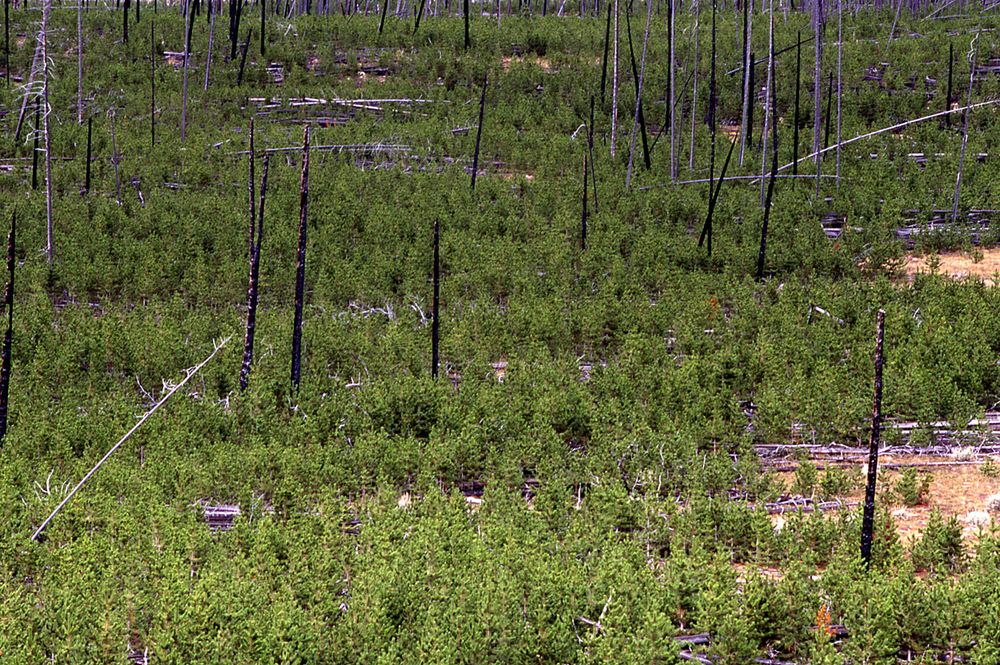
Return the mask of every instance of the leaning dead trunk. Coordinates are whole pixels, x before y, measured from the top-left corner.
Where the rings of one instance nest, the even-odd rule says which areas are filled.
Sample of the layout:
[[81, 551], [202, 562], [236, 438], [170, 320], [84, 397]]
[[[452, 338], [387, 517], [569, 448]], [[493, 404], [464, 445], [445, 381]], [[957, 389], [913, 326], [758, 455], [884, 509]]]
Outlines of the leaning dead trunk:
[[[770, 213], [772, 206], [776, 177], [778, 169], [778, 147], [777, 124], [775, 121], [771, 126], [772, 149], [771, 153], [772, 161], [765, 200], [764, 211], [757, 265], [756, 278], [759, 281], [763, 279], [765, 262], [767, 236]], [[774, 49], [772, 40], [768, 61], [769, 77], [774, 82]], [[771, 85], [768, 91], [768, 103], [776, 106], [776, 86]], [[770, 29], [773, 34], [773, 12], [770, 14]], [[766, 142], [768, 136], [764, 135], [761, 139]], [[771, 2], [773, 8], [773, 0]]]
[[256, 204], [255, 183], [255, 137], [254, 118], [251, 116], [249, 127], [248, 179], [249, 203], [249, 236], [248, 260], [252, 262], [255, 249]]
[[12, 342], [14, 279], [15, 257], [15, 235], [16, 213], [12, 215], [11, 226], [7, 241], [7, 282], [4, 294], [4, 305], [7, 316], [7, 327], [0, 356], [0, 445], [1, 447], [8, 427], [9, 399], [9, 384], [12, 362], [11, 346]]
[[302, 166], [300, 184], [300, 212], [295, 291], [292, 348], [291, 383], [294, 390], [298, 390], [301, 374], [301, 354], [304, 296], [305, 286], [304, 282], [306, 259], [308, 187], [309, 163], [309, 127], [307, 124], [304, 129]]
[[[650, 25], [652, 13], [653, 0], [647, 0], [647, 16], [644, 35], [643, 49], [640, 68], [636, 82], [636, 105], [630, 142], [629, 157], [626, 178], [626, 189], [630, 185], [634, 156], [637, 128], [642, 120], [642, 98], [647, 50]], [[645, 124], [642, 121], [642, 128], [643, 148], [645, 164], [648, 170], [651, 166], [649, 153], [646, 141]], [[629, 30], [630, 54], [631, 52], [631, 31]], [[632, 59], [633, 69], [635, 69], [634, 58]]]
[[485, 107], [485, 99], [488, 82], [488, 74], [484, 76], [480, 103], [479, 116], [474, 153], [471, 178], [471, 189], [474, 193], [477, 178], [481, 139]]
[[[744, 15], [743, 20], [743, 39], [744, 43], [743, 62], [743, 76], [742, 83], [743, 105], [741, 119], [741, 126], [745, 129], [748, 125], [748, 120], [752, 102], [751, 95], [751, 74], [753, 63], [751, 52], [752, 24], [752, 11], [750, 7], [752, 0], [743, 0]], [[741, 133], [739, 159], [738, 163], [742, 168], [746, 143], [746, 130]]]
[[259, 270], [264, 216], [264, 212], [269, 164], [269, 155], [265, 153], [263, 159], [263, 169], [260, 192], [260, 202], [254, 249], [250, 264], [248, 293], [247, 318], [244, 347], [244, 354], [239, 379], [240, 390], [245, 391], [247, 387], [253, 358], [253, 349], [256, 325], [256, 314], [258, 299]]
[[971, 100], [974, 78], [977, 43], [979, 37], [978, 32], [976, 36], [972, 41], [971, 49], [969, 53], [970, 73], [966, 109], [964, 114], [962, 142], [953, 203], [952, 218], [953, 223], [957, 222], [961, 184], [964, 166], [964, 161], [967, 147], [969, 127], [969, 107], [972, 105]]

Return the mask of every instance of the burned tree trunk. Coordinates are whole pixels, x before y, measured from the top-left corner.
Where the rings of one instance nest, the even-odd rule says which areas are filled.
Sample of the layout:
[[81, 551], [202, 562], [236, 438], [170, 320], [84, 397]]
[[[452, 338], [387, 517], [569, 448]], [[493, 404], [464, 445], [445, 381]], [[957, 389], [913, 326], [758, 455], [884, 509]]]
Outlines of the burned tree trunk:
[[793, 186], [797, 170], [799, 150], [800, 97], [801, 79], [801, 32], [797, 32], [796, 53], [795, 95], [794, 110], [793, 139], [793, 155], [792, 164]]
[[[768, 226], [778, 168], [778, 146], [777, 121], [771, 124], [772, 149], [771, 156], [772, 162], [765, 199], [760, 244], [757, 263], [756, 278], [760, 282], [764, 277], [764, 272]], [[769, 78], [773, 83], [775, 78], [774, 73], [774, 48], [772, 40], [768, 58]], [[768, 91], [768, 103], [776, 107], [777, 100], [776, 93], [776, 85], [771, 84]], [[770, 29], [773, 34], [773, 11], [770, 17]], [[768, 136], [764, 135], [761, 140], [766, 141]]]
[[263, 169], [260, 192], [260, 201], [253, 253], [250, 263], [248, 294], [248, 307], [243, 359], [239, 379], [240, 390], [245, 391], [248, 385], [249, 376], [252, 364], [258, 297], [259, 269], [264, 217], [264, 212], [269, 164], [269, 156], [266, 152], [263, 159]]
[[249, 218], [250, 222], [248, 235], [249, 239], [248, 260], [252, 262], [255, 249], [256, 200], [255, 187], [255, 153], [254, 136], [255, 132], [254, 123], [254, 118], [251, 116], [249, 127], [248, 181], [249, 199]]
[[293, 389], [297, 390], [299, 386], [301, 373], [301, 351], [303, 312], [305, 292], [304, 280], [305, 276], [307, 229], [308, 180], [309, 170], [309, 127], [307, 124], [304, 129], [302, 166], [300, 184], [300, 212], [295, 291], [292, 348], [291, 382]]
[[241, 86], [245, 68], [245, 66], [249, 45], [252, 39], [252, 28], [250, 28], [246, 39], [241, 50], [241, 56], [237, 81], [237, 87]]
[[588, 211], [588, 154], [584, 153], [583, 180], [582, 208], [581, 223], [581, 252], [586, 250], [587, 231]]
[[151, 96], [151, 146], [155, 147], [155, 119], [156, 115], [155, 100], [155, 85], [156, 63], [155, 38], [155, 19], [151, 21], [151, 48], [150, 52], [151, 62], [150, 76]]
[[87, 142], [86, 171], [85, 180], [84, 193], [89, 193], [91, 182], [92, 141], [92, 116], [88, 118]]
[[439, 223], [436, 219], [434, 224], [433, 239], [433, 273], [432, 278], [433, 284], [432, 307], [432, 366], [431, 370], [432, 378], [436, 379], [438, 375], [439, 358], [440, 306], [440, 257], [439, 246], [440, 240]]
[[11, 352], [12, 342], [13, 312], [15, 253], [15, 236], [16, 212], [12, 217], [10, 230], [7, 241], [7, 282], [4, 294], [4, 304], [7, 316], [7, 327], [0, 356], [0, 447], [8, 428], [9, 398], [9, 385], [12, 363], [12, 356]]
[[882, 376], [883, 362], [884, 325], [885, 311], [880, 309], [877, 314], [874, 393], [867, 479], [860, 546], [862, 559], [866, 565], [870, 566], [875, 506], [875, 495], [877, 476], [878, 452], [882, 422], [881, 406], [883, 389], [883, 380]]
[[714, 185], [714, 190], [710, 195], [709, 205], [705, 223], [699, 239], [699, 248], [707, 241], [707, 250], [708, 256], [712, 256], [713, 238], [713, 220], [714, 212], [719, 195], [736, 142], [734, 139], [731, 143], [730, 148], [724, 161], [718, 182]]
[[37, 190], [38, 184], [38, 176], [37, 178], [38, 166], [39, 142], [41, 134], [41, 98], [37, 97], [35, 107], [35, 123], [33, 135], [32, 164], [32, 173], [31, 184], [32, 190]]
[[471, 178], [471, 189], [474, 193], [477, 177], [480, 149], [485, 107], [485, 99], [488, 82], [488, 74], [484, 76], [480, 102], [479, 116], [474, 153]]

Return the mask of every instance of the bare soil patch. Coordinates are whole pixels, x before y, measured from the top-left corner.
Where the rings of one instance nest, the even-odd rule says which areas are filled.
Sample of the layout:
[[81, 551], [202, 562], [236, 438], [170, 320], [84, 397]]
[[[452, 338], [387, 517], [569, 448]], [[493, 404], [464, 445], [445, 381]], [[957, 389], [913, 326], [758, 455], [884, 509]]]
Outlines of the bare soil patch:
[[1000, 284], [997, 278], [1000, 273], [1000, 247], [995, 248], [979, 249], [972, 253], [958, 252], [946, 252], [923, 256], [919, 256], [910, 254], [906, 256], [903, 268], [904, 273], [909, 280], [918, 274], [928, 274], [932, 272], [957, 279], [963, 279], [973, 277], [982, 279], [986, 282], [995, 285]]

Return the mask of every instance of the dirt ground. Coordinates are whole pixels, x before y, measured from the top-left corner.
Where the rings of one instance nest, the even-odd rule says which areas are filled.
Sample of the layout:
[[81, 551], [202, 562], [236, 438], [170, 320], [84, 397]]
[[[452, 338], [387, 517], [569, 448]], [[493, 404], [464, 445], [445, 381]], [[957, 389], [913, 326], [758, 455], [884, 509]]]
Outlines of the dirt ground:
[[[958, 466], [918, 467], [917, 472], [929, 474], [932, 479], [926, 504], [913, 507], [905, 507], [899, 504], [891, 506], [901, 543], [906, 545], [923, 531], [933, 510], [937, 509], [945, 518], [955, 516], [963, 528], [963, 535], [968, 542], [975, 542], [981, 527], [989, 529], [991, 517], [987, 509], [988, 498], [1000, 493], [1000, 478], [992, 478], [982, 473], [982, 465], [977, 464]], [[895, 459], [891, 456], [880, 457], [880, 463], [927, 462], [951, 462], [951, 458], [901, 458]], [[863, 502], [865, 488], [861, 487], [845, 496], [837, 497], [850, 502]], [[884, 483], [893, 487], [900, 474], [899, 469], [886, 472]], [[790, 487], [794, 479], [794, 473], [779, 473], [779, 477]], [[992, 518], [1000, 522], [1000, 514], [993, 513]]]
[[911, 279], [915, 274], [931, 272], [930, 261], [933, 256], [940, 262], [936, 270], [940, 274], [956, 278], [977, 277], [983, 279], [986, 283], [994, 285], [1000, 284], [1000, 248], [980, 249], [974, 253], [950, 252], [924, 256], [907, 255], [903, 269], [906, 276]]

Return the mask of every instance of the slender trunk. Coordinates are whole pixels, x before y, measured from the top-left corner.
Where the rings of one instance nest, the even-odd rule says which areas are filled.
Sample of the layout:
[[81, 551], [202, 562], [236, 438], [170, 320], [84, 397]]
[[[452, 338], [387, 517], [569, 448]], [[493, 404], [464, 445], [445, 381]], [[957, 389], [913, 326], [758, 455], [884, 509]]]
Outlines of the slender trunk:
[[130, 4], [131, 0], [125, 0], [123, 7], [123, 44], [128, 44], [128, 30], [129, 12], [131, 8]]
[[440, 240], [438, 220], [435, 219], [433, 241], [433, 273], [432, 278], [433, 284], [432, 311], [432, 376], [435, 380], [438, 376], [439, 356], [439, 342], [440, 322], [439, 318], [440, 300], [440, 261], [439, 244]]
[[707, 216], [699, 240], [699, 248], [707, 241], [707, 250], [708, 256], [712, 256], [713, 238], [713, 221], [714, 213], [721, 188], [727, 173], [728, 166], [734, 150], [736, 142], [735, 138], [730, 143], [730, 147], [725, 158], [719, 179], [710, 196]]
[[47, 36], [52, 0], [44, 0], [41, 32], [42, 46], [42, 62], [43, 84], [42, 90], [43, 108], [43, 122], [45, 158], [46, 204], [47, 235], [46, 254], [47, 262], [51, 267], [54, 257], [53, 234], [53, 198], [52, 165], [51, 154], [52, 156], [49, 95], [49, 64]]
[[842, 72], [843, 54], [842, 39], [843, 35], [842, 28], [842, 6], [843, 0], [837, 0], [838, 14], [838, 41], [837, 64], [837, 118], [836, 139], [837, 143], [836, 154], [836, 187], [839, 192], [840, 185], [841, 163], [841, 149], [840, 144], [842, 136]]
[[[636, 105], [632, 130], [626, 179], [626, 189], [630, 186], [637, 127], [642, 117], [642, 97], [647, 49], [650, 25], [651, 21], [653, 0], [647, 0], [647, 17], [644, 36], [643, 50], [639, 74], [636, 81]], [[643, 143], [645, 163], [648, 170], [651, 166], [646, 142], [645, 127], [643, 121]], [[631, 46], [631, 32], [630, 34], [630, 48]]]
[[485, 107], [485, 99], [488, 82], [488, 74], [484, 76], [481, 96], [479, 114], [479, 118], [477, 130], [471, 178], [471, 189], [474, 193], [477, 177], [480, 149]]
[[824, 149], [830, 146], [829, 140], [830, 138], [832, 120], [833, 84], [834, 75], [831, 71], [828, 76], [828, 86], [826, 103], [825, 126], [823, 144]]
[[967, 147], [969, 128], [969, 108], [972, 104], [971, 100], [974, 78], [977, 43], [979, 35], [978, 32], [976, 36], [973, 40], [969, 55], [970, 72], [966, 108], [964, 115], [963, 126], [963, 132], [959, 163], [957, 174], [952, 214], [952, 223], [957, 222], [961, 184], [964, 167], [964, 161]]
[[464, 47], [467, 51], [471, 47], [470, 24], [470, 0], [463, 0], [464, 31]]
[[748, 83], [751, 91], [750, 100], [747, 109], [747, 121], [744, 129], [746, 142], [753, 148], [754, 116], [755, 105], [759, 88], [756, 79], [755, 59], [754, 52], [750, 53], [750, 67], [748, 73]]
[[304, 128], [302, 166], [300, 184], [300, 208], [299, 231], [295, 291], [292, 351], [291, 382], [293, 389], [297, 390], [300, 383], [303, 312], [305, 293], [305, 276], [306, 256], [309, 152], [309, 128], [307, 124]]
[[[771, 124], [772, 151], [771, 152], [772, 162], [765, 201], [760, 246], [758, 256], [756, 276], [757, 281], [763, 280], [766, 252], [767, 235], [778, 166], [778, 147], [777, 122]], [[769, 59], [768, 66], [770, 79], [774, 80], [774, 51], [773, 40], [769, 52]], [[776, 86], [771, 86], [768, 91], [768, 103], [776, 106]], [[773, 11], [770, 16], [770, 29], [773, 33]], [[761, 138], [766, 142], [766, 135]], [[773, 8], [773, 0], [770, 1]]]
[[249, 45], [252, 40], [252, 27], [248, 31], [247, 37], [242, 47], [241, 52], [240, 62], [237, 80], [237, 87], [241, 86], [245, 68], [246, 61]]
[[588, 154], [584, 153], [583, 180], [582, 208], [581, 223], [581, 251], [586, 251], [588, 211]]
[[596, 177], [596, 167], [594, 161], [594, 133], [595, 111], [595, 101], [592, 94], [590, 101], [590, 121], [588, 131], [588, 148], [590, 167], [590, 171], [593, 189], [593, 208], [594, 214], [598, 214], [598, 195]]
[[[949, 63], [947, 81], [947, 90], [945, 98], [945, 111], [950, 110], [953, 91], [953, 73], [954, 57], [953, 44], [949, 43]], [[945, 116], [946, 126], [951, 127], [951, 115], [949, 114]]]
[[189, 10], [186, 29], [185, 50], [183, 60], [183, 79], [181, 129], [181, 141], [184, 142], [186, 137], [187, 111], [187, 90], [188, 74], [191, 45], [191, 36], [194, 12]]
[[614, 16], [613, 66], [612, 77], [612, 104], [610, 157], [614, 159], [616, 153], [618, 110], [618, 93], [619, 81], [618, 70], [619, 14], [619, 0], [613, 0], [614, 4], [613, 12]]
[[9, 56], [10, 50], [9, 41], [9, 12], [10, 0], [4, 0], [4, 30], [5, 34], [4, 51], [4, 63], [6, 84], [9, 88], [10, 82], [10, 67]]
[[714, 189], [714, 180], [716, 124], [716, 69], [717, 47], [716, 38], [717, 16], [717, 0], [712, 0], [711, 56], [710, 60], [709, 103], [707, 118], [710, 134], [709, 195], [710, 199]]
[[675, 0], [667, 0], [668, 24], [669, 75], [668, 80], [669, 91], [668, 98], [668, 107], [670, 134], [670, 167], [671, 181], [676, 183], [678, 170], [677, 141], [677, 115], [675, 106], [676, 88], [675, 81], [676, 59], [676, 44], [675, 17], [676, 13]]
[[33, 137], [32, 162], [32, 171], [31, 186], [33, 191], [38, 189], [38, 165], [39, 145], [40, 137], [42, 133], [41, 114], [41, 98], [36, 96], [35, 111], [35, 117]]
[[814, 33], [814, 50], [815, 56], [813, 88], [814, 97], [813, 138], [813, 152], [817, 154], [815, 160], [818, 176], [820, 160], [819, 156], [821, 136], [821, 81], [822, 47], [820, 12], [821, 12], [820, 0], [815, 0], [812, 9], [813, 14], [812, 18]]
[[881, 408], [883, 389], [883, 375], [884, 325], [885, 311], [879, 308], [877, 315], [876, 332], [875, 368], [874, 392], [867, 478], [860, 547], [862, 559], [866, 565], [870, 565], [873, 536], [875, 505], [875, 495], [878, 466], [878, 451], [880, 443], [880, 434], [882, 427], [882, 413]]
[[901, 11], [903, 3], [903, 0], [898, 0], [897, 9], [887, 42], [885, 52], [887, 54], [890, 46], [893, 39], [895, 30]]
[[795, 94], [794, 119], [793, 130], [793, 184], [794, 182], [794, 176], [797, 176], [797, 169], [799, 150], [800, 100], [801, 78], [801, 31], [797, 32], [796, 55]]
[[151, 59], [150, 79], [151, 93], [151, 146], [155, 147], [156, 142], [155, 137], [156, 114], [155, 97], [156, 50], [155, 49], [155, 19], [151, 21], [151, 49], [150, 53]]
[[[638, 125], [641, 131], [643, 149], [644, 163], [648, 170], [651, 166], [649, 155], [647, 133], [646, 133], [644, 113], [639, 95], [640, 82], [639, 79], [639, 72], [635, 57], [630, 22], [630, 12], [626, 10], [626, 29], [628, 45], [630, 66], [633, 80], [633, 86], [636, 96], [636, 108], [638, 112]], [[632, 157], [631, 149], [628, 157]], [[633, 131], [636, 125], [633, 124]]]
[[769, 0], [768, 6], [769, 20], [768, 44], [769, 61], [766, 78], [766, 87], [764, 123], [762, 133], [760, 206], [764, 207], [766, 194], [764, 177], [766, 173], [767, 153], [767, 138], [771, 123], [776, 121], [777, 108], [772, 108], [771, 99], [776, 97], [771, 94], [775, 85], [773, 64], [774, 44], [773, 0]]
[[12, 214], [11, 225], [7, 240], [7, 282], [4, 294], [4, 305], [7, 316], [7, 327], [4, 337], [2, 351], [0, 355], [0, 444], [1, 446], [8, 428], [9, 400], [9, 382], [11, 373], [12, 361], [11, 349], [12, 345], [14, 290], [15, 242], [16, 212]]
[[248, 306], [243, 359], [239, 379], [240, 391], [246, 391], [252, 363], [256, 321], [256, 314], [258, 299], [258, 284], [264, 213], [269, 165], [269, 155], [265, 153], [263, 159], [263, 168], [260, 192], [260, 204], [258, 212], [258, 222], [252, 258], [250, 264], [248, 294]]
[[84, 192], [89, 193], [91, 185], [91, 172], [92, 150], [92, 116], [88, 116], [87, 141], [87, 152], [85, 169], [86, 169]]
[[120, 192], [120, 180], [119, 165], [120, 159], [117, 151], [116, 134], [116, 113], [113, 109], [110, 114], [111, 133], [112, 143], [112, 162], [115, 174], [116, 200], [117, 204], [121, 207], [122, 203]]
[[602, 61], [602, 71], [600, 88], [601, 94], [601, 107], [604, 108], [605, 104], [605, 97], [608, 63], [608, 59], [611, 35], [612, 2], [608, 2], [606, 27]]
[[[203, 90], [208, 91], [210, 75], [214, 37], [215, 13], [210, 11], [210, 26], [208, 44], [208, 49], [206, 57], [206, 64]], [[209, 7], [211, 7], [211, 0], [210, 0]]]
[[255, 129], [253, 116], [251, 116], [249, 126], [248, 175], [249, 211], [249, 236], [248, 260], [252, 262], [255, 249], [255, 226], [257, 222], [256, 211], [256, 194], [255, 189], [256, 185], [255, 170]]
[[[41, 69], [40, 61], [43, 48], [42, 38], [39, 37], [36, 41], [36, 46], [28, 79], [25, 88], [29, 90], [32, 89], [36, 76]], [[28, 106], [30, 95], [24, 93], [21, 97], [21, 105], [15, 132], [15, 144], [20, 143], [24, 120], [28, 111]]]
[[741, 120], [741, 127], [745, 129], [741, 133], [740, 148], [738, 165], [742, 167], [744, 160], [744, 156], [747, 138], [747, 131], [751, 110], [752, 101], [751, 97], [753, 60], [751, 43], [752, 37], [752, 13], [751, 8], [752, 0], [743, 0], [744, 15], [743, 38], [744, 44], [743, 61], [743, 106]]
[[389, 0], [384, 0], [382, 8], [380, 20], [378, 30], [378, 36], [381, 36], [384, 28], [384, 25], [388, 9], [388, 4]]
[[[420, 0], [416, 17], [415, 22], [413, 33], [415, 35], [418, 31], [424, 9], [426, 0]], [[498, 7], [498, 22], [499, 20], [499, 5]]]
[[696, 114], [698, 86], [699, 60], [699, 30], [700, 4], [701, 0], [695, 0], [694, 40], [693, 71], [693, 81], [691, 107], [690, 140], [689, 149], [689, 170], [694, 170], [695, 164], [695, 133], [697, 112]]
[[259, 0], [260, 14], [261, 19], [260, 24], [260, 55], [263, 59], [265, 55], [266, 45], [266, 0]]
[[[82, 124], [83, 114], [83, 49], [82, 12], [81, 2], [78, 0], [77, 5], [77, 15], [78, 63], [78, 91], [77, 100], [78, 124]], [[5, 0], [5, 12], [8, 4], [9, 0]], [[5, 15], [5, 24], [6, 22], [6, 13]]]

